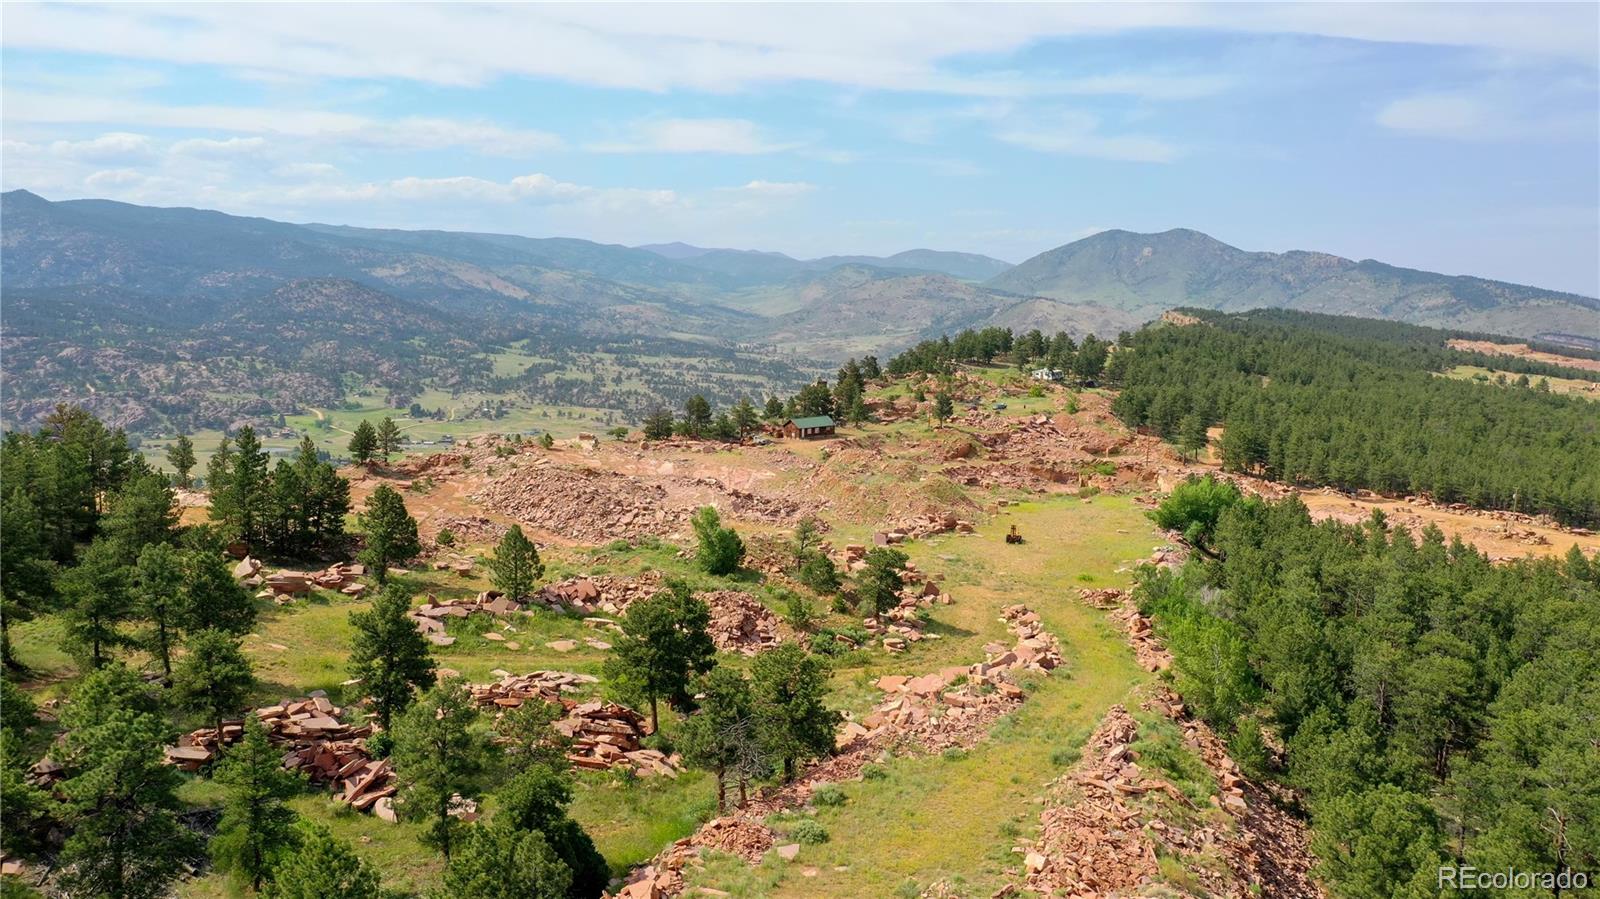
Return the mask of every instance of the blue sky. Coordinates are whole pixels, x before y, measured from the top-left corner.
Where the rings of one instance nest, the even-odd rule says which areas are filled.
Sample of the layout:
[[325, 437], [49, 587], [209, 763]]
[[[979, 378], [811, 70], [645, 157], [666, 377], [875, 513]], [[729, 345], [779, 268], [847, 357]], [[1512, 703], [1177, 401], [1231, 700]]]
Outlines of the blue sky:
[[1247, 250], [1307, 249], [1600, 295], [1600, 4], [1561, 5], [686, 5], [7, 5], [0, 9], [2, 184], [56, 198], [96, 196], [157, 205], [193, 205], [287, 220], [573, 236], [629, 244], [674, 240], [813, 255], [893, 252], [919, 246], [986, 253], [1013, 261], [1103, 229], [1195, 228]]

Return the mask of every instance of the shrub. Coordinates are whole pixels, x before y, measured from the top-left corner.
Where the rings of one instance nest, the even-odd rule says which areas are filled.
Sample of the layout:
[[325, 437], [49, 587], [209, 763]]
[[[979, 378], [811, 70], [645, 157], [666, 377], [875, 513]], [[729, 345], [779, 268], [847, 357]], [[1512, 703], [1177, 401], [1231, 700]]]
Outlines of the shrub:
[[723, 526], [717, 510], [711, 506], [703, 506], [691, 517], [691, 524], [698, 540], [697, 560], [705, 572], [714, 575], [728, 575], [736, 571], [743, 559], [745, 550], [742, 540], [732, 528]]
[[1220, 481], [1208, 475], [1203, 478], [1192, 477], [1176, 487], [1160, 505], [1150, 513], [1156, 524], [1163, 529], [1180, 531], [1191, 544], [1204, 548], [1224, 511], [1238, 503], [1242, 497], [1237, 487], [1227, 481]]
[[833, 784], [825, 784], [813, 791], [811, 798], [813, 804], [822, 807], [836, 807], [842, 805], [846, 802], [846, 796], [838, 786]]
[[830, 838], [827, 830], [817, 821], [810, 819], [803, 819], [795, 823], [789, 832], [790, 837], [801, 844], [815, 845], [827, 842]]
[[809, 599], [803, 595], [792, 591], [785, 591], [785, 599], [786, 617], [790, 625], [799, 631], [806, 631], [815, 621], [816, 616], [814, 607]]
[[874, 764], [865, 765], [860, 773], [864, 781], [874, 781], [886, 779], [888, 776], [887, 770], [881, 766]]
[[539, 437], [538, 441], [541, 447], [547, 450], [551, 449], [554, 444], [554, 437], [548, 432], [546, 432]]
[[387, 758], [393, 748], [393, 738], [390, 731], [377, 731], [369, 736], [366, 741], [366, 748], [369, 755], [375, 759], [382, 759]]
[[819, 552], [809, 554], [797, 571], [797, 577], [804, 585], [821, 595], [831, 595], [837, 592], [841, 584], [839, 573], [833, 562], [825, 555]]
[[435, 541], [437, 545], [447, 547], [455, 545], [455, 536], [450, 528], [446, 527], [441, 529], [436, 536]]

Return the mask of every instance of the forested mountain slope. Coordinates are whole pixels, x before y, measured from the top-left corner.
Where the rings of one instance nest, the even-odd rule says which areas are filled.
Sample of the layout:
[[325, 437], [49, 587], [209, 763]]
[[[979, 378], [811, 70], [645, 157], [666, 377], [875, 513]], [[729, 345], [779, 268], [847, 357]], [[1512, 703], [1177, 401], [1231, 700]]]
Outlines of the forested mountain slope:
[[[1546, 514], [1572, 524], [1600, 525], [1600, 418], [1593, 401], [1540, 389], [1540, 374], [1595, 381], [1597, 373], [1453, 350], [1443, 344], [1452, 334], [1436, 330], [1429, 344], [1403, 325], [1390, 336], [1369, 324], [1281, 312], [1228, 316], [1195, 311], [1200, 323], [1188, 326], [1161, 324], [1140, 330], [1118, 354], [1124, 388], [1114, 407], [1124, 422], [1170, 437], [1199, 426], [1221, 425], [1223, 466], [1294, 483], [1370, 489], [1389, 494], [1424, 493], [1439, 501]], [[1439, 377], [1438, 373], [1458, 364], [1484, 365], [1534, 375], [1507, 388]]]

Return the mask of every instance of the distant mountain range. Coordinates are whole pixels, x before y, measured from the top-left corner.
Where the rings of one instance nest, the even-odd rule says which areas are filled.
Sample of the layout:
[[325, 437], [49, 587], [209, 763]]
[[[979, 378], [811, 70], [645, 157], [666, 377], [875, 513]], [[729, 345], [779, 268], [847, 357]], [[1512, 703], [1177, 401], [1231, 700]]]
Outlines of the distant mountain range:
[[1232, 311], [1270, 307], [1393, 320], [1437, 327], [1529, 337], [1557, 338], [1563, 334], [1595, 336], [1600, 330], [1600, 299], [1467, 276], [1451, 276], [1397, 267], [1372, 260], [1354, 261], [1329, 254], [1299, 251], [1272, 253], [1243, 251], [1197, 231], [1177, 229], [1155, 234], [1109, 230], [1035, 256], [985, 282], [988, 287], [1019, 294], [1099, 303], [1148, 317], [1178, 305]]
[[1011, 263], [979, 254], [923, 249], [908, 250], [887, 257], [867, 256], [833, 256], [802, 260], [775, 252], [718, 248], [702, 248], [679, 242], [638, 247], [666, 258], [708, 269], [763, 280], [791, 277], [799, 273], [827, 271], [842, 265], [865, 265], [883, 269], [942, 274], [969, 281], [980, 282], [995, 277], [1013, 267]]
[[[918, 249], [887, 256], [838, 256], [804, 260], [777, 253], [671, 244], [631, 247], [575, 239], [286, 223], [195, 209], [145, 207], [103, 200], [48, 201], [24, 190], [0, 194], [0, 293], [6, 422], [26, 421], [60, 397], [128, 408], [127, 418], [169, 419], [203, 399], [206, 421], [227, 420], [230, 410], [286, 407], [335, 399], [352, 377], [395, 394], [475, 387], [635, 412], [696, 389], [736, 391], [797, 383], [854, 355], [887, 355], [926, 337], [986, 325], [1112, 335], [1179, 305], [1231, 310], [1273, 306], [1529, 337], [1600, 332], [1600, 300], [1481, 279], [1440, 275], [1315, 253], [1251, 253], [1184, 229], [1149, 235], [1112, 230], [1048, 251], [1015, 266], [983, 255]], [[551, 360], [547, 374], [575, 364], [589, 372], [582, 379], [506, 374], [489, 360], [512, 344]], [[628, 369], [606, 383], [592, 373], [612, 364]], [[273, 397], [248, 399], [255, 384], [273, 384]]]

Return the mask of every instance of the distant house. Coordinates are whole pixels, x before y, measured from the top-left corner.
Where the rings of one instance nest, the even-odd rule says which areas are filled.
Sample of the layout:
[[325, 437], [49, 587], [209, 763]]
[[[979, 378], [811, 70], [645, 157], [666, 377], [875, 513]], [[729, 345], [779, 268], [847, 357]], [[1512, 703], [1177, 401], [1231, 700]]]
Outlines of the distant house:
[[808, 439], [831, 436], [835, 433], [835, 421], [828, 415], [787, 419], [782, 428], [783, 435], [788, 438], [801, 438]]
[[1040, 381], [1051, 382], [1058, 381], [1063, 379], [1063, 372], [1059, 369], [1042, 368], [1034, 370], [1030, 376], [1035, 380]]

